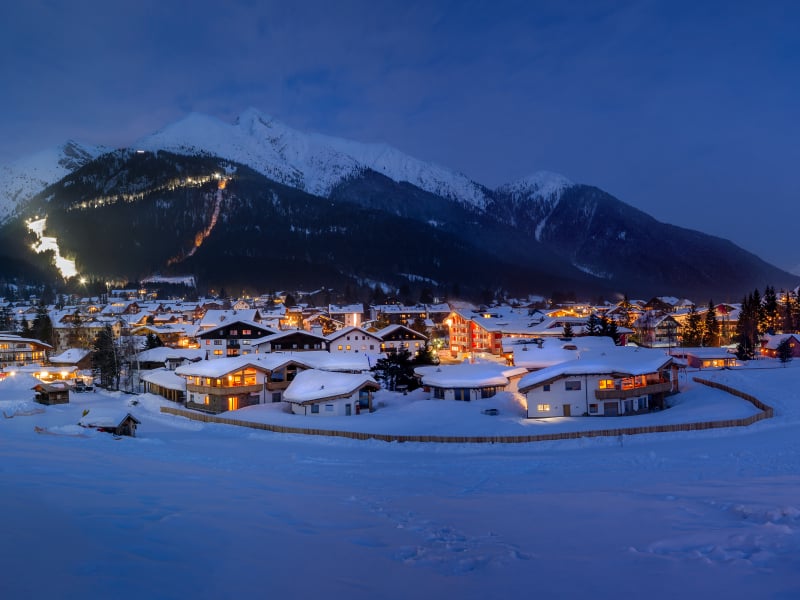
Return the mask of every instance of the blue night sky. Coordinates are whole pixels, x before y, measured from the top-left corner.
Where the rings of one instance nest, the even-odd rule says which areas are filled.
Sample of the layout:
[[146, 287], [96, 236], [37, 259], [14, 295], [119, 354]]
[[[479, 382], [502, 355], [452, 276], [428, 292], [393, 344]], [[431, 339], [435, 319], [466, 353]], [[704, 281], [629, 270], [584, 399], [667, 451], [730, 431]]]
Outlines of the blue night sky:
[[251, 105], [297, 128], [358, 140], [386, 142], [410, 154], [451, 167], [490, 187], [545, 169], [600, 187], [659, 219], [725, 237], [785, 269], [800, 265], [796, 228], [800, 221], [800, 186], [798, 180], [800, 125], [800, 2], [567, 2], [437, 1], [291, 2], [50, 1], [34, 0], [4, 6], [1, 30], [0, 163], [70, 139], [122, 147], [194, 110], [230, 120]]

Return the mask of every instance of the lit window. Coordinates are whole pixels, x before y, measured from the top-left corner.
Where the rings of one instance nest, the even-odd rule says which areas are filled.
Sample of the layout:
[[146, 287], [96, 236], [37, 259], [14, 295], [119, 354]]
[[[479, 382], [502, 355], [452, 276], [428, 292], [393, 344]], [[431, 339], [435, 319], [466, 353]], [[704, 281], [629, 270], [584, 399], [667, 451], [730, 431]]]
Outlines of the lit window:
[[216, 349], [218, 350], [214, 350], [213, 353], [216, 356], [221, 356], [223, 353], [224, 352], [220, 349]]
[[550, 404], [538, 404], [537, 407], [537, 411], [540, 412], [549, 412], [550, 410]]
[[612, 379], [601, 379], [599, 382], [599, 389], [614, 389], [614, 380]]
[[338, 345], [338, 350], [340, 350], [340, 352], [343, 348], [343, 346], [342, 345]]
[[347, 349], [348, 351], [351, 350], [351, 346], [349, 345], [347, 345], [346, 347], [346, 351]]

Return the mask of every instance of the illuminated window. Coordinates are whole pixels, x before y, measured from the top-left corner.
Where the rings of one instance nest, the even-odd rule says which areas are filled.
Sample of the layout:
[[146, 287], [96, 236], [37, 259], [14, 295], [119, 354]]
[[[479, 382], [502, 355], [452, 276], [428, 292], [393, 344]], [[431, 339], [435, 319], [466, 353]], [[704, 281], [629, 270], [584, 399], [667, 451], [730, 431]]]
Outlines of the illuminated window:
[[550, 408], [550, 404], [538, 404], [537, 407], [537, 411], [540, 412], [549, 412], [551, 407]]
[[204, 404], [207, 405], [211, 404], [210, 403], [210, 399], [209, 396], [205, 396], [204, 400]]
[[340, 350], [340, 352], [343, 348], [343, 346], [342, 345], [338, 345], [338, 350]]
[[238, 410], [238, 398], [236, 397], [229, 397], [228, 400], [228, 410], [230, 411], [234, 410]]
[[601, 379], [599, 382], [599, 389], [614, 389], [614, 380], [612, 379]]
[[346, 351], [347, 349], [348, 351], [351, 350], [351, 346], [349, 345], [347, 345], [346, 347]]
[[221, 349], [217, 349], [213, 351], [213, 354], [216, 356], [220, 356], [224, 353], [223, 352]]

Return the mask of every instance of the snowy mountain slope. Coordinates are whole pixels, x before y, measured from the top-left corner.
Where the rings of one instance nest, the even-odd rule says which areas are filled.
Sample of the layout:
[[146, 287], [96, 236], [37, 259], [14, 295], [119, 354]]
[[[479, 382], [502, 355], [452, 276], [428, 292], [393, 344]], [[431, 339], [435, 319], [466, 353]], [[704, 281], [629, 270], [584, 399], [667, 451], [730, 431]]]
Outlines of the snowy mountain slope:
[[537, 241], [541, 241], [542, 232], [550, 215], [556, 208], [564, 190], [573, 186], [572, 182], [562, 175], [546, 171], [540, 171], [515, 182], [498, 187], [494, 193], [500, 198], [505, 198], [510, 205], [510, 209], [513, 213], [512, 222], [518, 224], [522, 215], [528, 220], [535, 223], [534, 236]]
[[4, 221], [22, 204], [47, 187], [105, 152], [106, 147], [85, 145], [69, 140], [65, 144], [50, 148], [0, 167], [0, 222]]
[[366, 144], [318, 134], [309, 134], [298, 131], [252, 108], [243, 112], [232, 125], [212, 117], [194, 113], [137, 142], [135, 148], [154, 151], [165, 150], [183, 154], [201, 152], [223, 157], [246, 165], [274, 180], [320, 196], [327, 196], [338, 183], [367, 169], [371, 169], [399, 182], [406, 181], [424, 190], [448, 199], [483, 209], [487, 203], [487, 193], [483, 187], [464, 176], [451, 170], [416, 159], [384, 144]]

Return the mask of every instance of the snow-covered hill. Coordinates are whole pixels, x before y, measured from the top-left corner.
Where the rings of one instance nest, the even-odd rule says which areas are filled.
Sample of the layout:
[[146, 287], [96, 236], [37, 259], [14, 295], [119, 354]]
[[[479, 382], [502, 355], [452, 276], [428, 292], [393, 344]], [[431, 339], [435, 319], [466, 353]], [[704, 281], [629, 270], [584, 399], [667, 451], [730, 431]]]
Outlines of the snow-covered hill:
[[327, 196], [338, 183], [366, 169], [372, 169], [398, 182], [408, 182], [427, 191], [455, 201], [482, 209], [486, 207], [487, 197], [485, 188], [461, 174], [446, 168], [419, 160], [385, 144], [368, 144], [317, 134], [300, 132], [271, 117], [251, 108], [243, 112], [232, 125], [213, 117], [194, 113], [137, 142], [135, 148], [147, 150], [167, 150], [182, 154], [202, 152], [226, 158], [246, 165], [270, 178], [316, 195]]
[[23, 203], [48, 186], [107, 151], [105, 147], [84, 145], [70, 140], [64, 144], [50, 148], [0, 167], [0, 223], [7, 218]]

